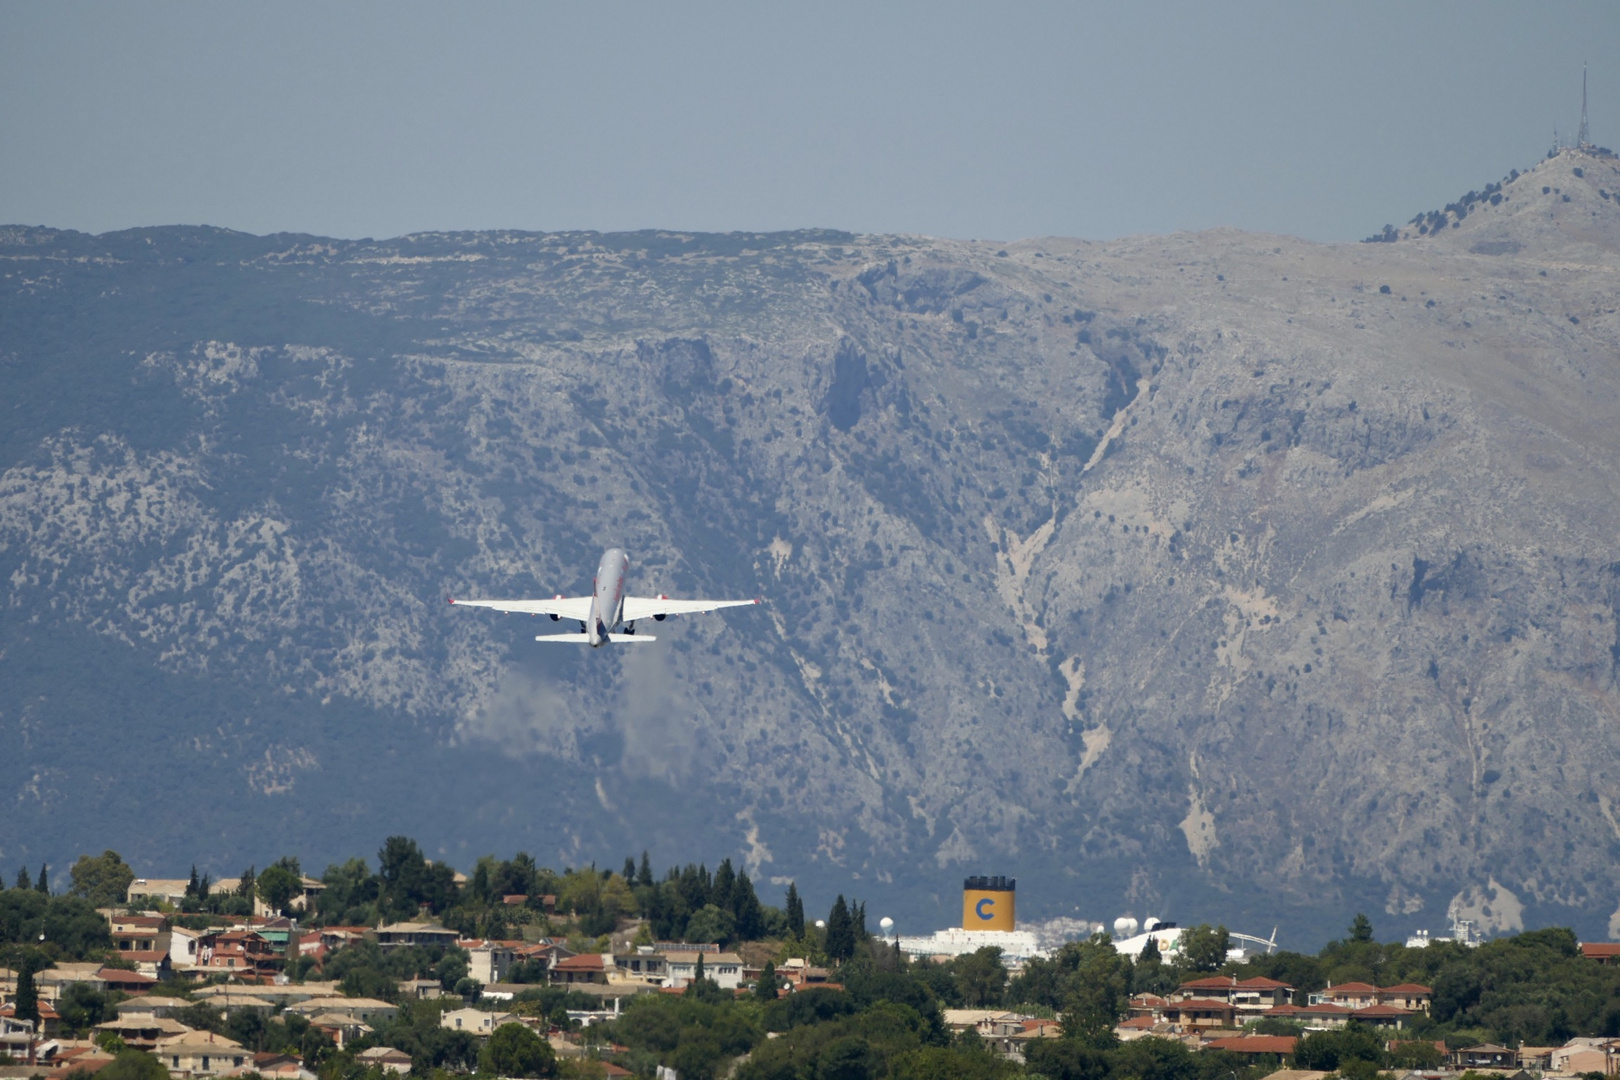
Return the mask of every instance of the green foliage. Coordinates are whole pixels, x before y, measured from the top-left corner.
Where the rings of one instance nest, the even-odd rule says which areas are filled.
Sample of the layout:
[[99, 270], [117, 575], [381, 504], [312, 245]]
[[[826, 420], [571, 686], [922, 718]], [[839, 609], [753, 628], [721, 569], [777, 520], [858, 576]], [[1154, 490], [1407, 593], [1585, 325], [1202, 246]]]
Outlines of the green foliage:
[[829, 913], [826, 923], [825, 938], [825, 949], [829, 958], [836, 962], [840, 962], [849, 959], [854, 953], [856, 942], [854, 925], [849, 908], [843, 895], [839, 893]]
[[373, 941], [360, 941], [344, 947], [327, 958], [323, 972], [326, 977], [337, 981], [345, 995], [373, 997], [393, 1002], [398, 996], [398, 983], [404, 979], [437, 978], [444, 989], [451, 990], [467, 975], [470, 960], [464, 951], [453, 946], [412, 946], [383, 950]]
[[965, 1007], [978, 1008], [995, 1006], [1002, 1002], [1008, 976], [1001, 959], [1002, 950], [998, 947], [989, 946], [953, 959], [949, 966], [953, 971]]
[[[1351, 925], [1349, 938], [1351, 942], [1363, 943], [1373, 941], [1373, 929], [1370, 919], [1363, 913], [1357, 913]], [[1386, 286], [1384, 291], [1388, 291]]]
[[764, 1002], [776, 1001], [780, 991], [781, 981], [777, 975], [774, 962], [768, 960], [764, 966], [754, 988], [754, 994], [757, 999]]
[[1383, 1040], [1379, 1035], [1362, 1025], [1353, 1022], [1345, 1028], [1310, 1033], [1299, 1040], [1296, 1045], [1294, 1057], [1297, 1068], [1334, 1071], [1353, 1061], [1367, 1062], [1376, 1067], [1384, 1066], [1386, 1059]]
[[789, 882], [785, 903], [786, 919], [786, 930], [788, 935], [796, 939], [803, 939], [805, 930], [805, 919], [802, 901], [797, 891], [795, 883]]
[[730, 912], [712, 903], [705, 905], [691, 916], [685, 933], [687, 940], [700, 943], [712, 942], [724, 945], [732, 942], [736, 937], [736, 919]]
[[94, 907], [110, 907], [124, 904], [127, 899], [127, 890], [136, 877], [116, 851], [108, 849], [98, 858], [82, 854], [70, 870], [72, 885], [67, 894], [88, 899]]
[[133, 1049], [124, 1049], [118, 1053], [114, 1060], [94, 1073], [95, 1077], [107, 1080], [168, 1080], [169, 1073], [153, 1054]]
[[1184, 931], [1180, 939], [1181, 952], [1184, 962], [1190, 970], [1197, 972], [1215, 972], [1225, 965], [1230, 942], [1229, 933], [1225, 926], [1212, 928], [1207, 924], [1202, 924]]
[[91, 984], [84, 982], [75, 982], [68, 985], [55, 1004], [64, 1034], [71, 1038], [85, 1038], [94, 1025], [115, 1018], [116, 1013], [113, 1007], [116, 998], [115, 994], [95, 989]]
[[43, 948], [49, 957], [77, 961], [98, 956], [113, 945], [108, 925], [87, 899], [73, 896], [50, 896], [37, 890], [12, 889], [0, 892], [0, 944], [38, 944], [41, 933], [45, 937]]
[[277, 912], [283, 912], [291, 899], [302, 892], [301, 876], [283, 863], [279, 862], [268, 867], [258, 875], [256, 882], [256, 890], [259, 897], [268, 907]]
[[453, 869], [445, 863], [429, 865], [415, 841], [405, 837], [395, 836], [387, 839], [379, 853], [379, 870], [380, 886], [378, 904], [384, 914], [396, 920], [414, 917], [424, 904], [434, 914], [449, 908], [455, 902], [457, 893]]
[[632, 1000], [620, 1018], [608, 1026], [608, 1036], [618, 1043], [654, 1056], [662, 1064], [674, 1066], [684, 1080], [706, 1080], [715, 1076], [724, 1061], [749, 1051], [763, 1039], [763, 1032], [750, 1004], [729, 998], [714, 1003], [687, 996], [645, 995]]
[[556, 1070], [556, 1057], [550, 1045], [527, 1026], [517, 1023], [508, 1023], [500, 1026], [492, 1034], [478, 1055], [479, 1071], [501, 1077], [530, 1078], [553, 1076]]

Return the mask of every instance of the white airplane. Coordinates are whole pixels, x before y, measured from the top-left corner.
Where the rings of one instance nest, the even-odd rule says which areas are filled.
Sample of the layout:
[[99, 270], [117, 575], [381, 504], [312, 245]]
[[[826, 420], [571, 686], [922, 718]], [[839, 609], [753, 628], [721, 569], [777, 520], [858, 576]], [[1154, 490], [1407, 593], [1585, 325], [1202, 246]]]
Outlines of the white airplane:
[[580, 621], [581, 632], [535, 636], [537, 642], [587, 644], [596, 648], [608, 642], [653, 642], [655, 637], [635, 633], [635, 621], [647, 618], [662, 621], [671, 615], [704, 613], [724, 608], [762, 603], [762, 599], [718, 601], [704, 600], [673, 600], [663, 595], [651, 598], [625, 596], [624, 577], [629, 565], [628, 555], [620, 549], [608, 549], [601, 558], [594, 581], [592, 595], [566, 598], [560, 594], [548, 600], [450, 600], [451, 605], [490, 608], [498, 611], [550, 616], [553, 621], [567, 619]]

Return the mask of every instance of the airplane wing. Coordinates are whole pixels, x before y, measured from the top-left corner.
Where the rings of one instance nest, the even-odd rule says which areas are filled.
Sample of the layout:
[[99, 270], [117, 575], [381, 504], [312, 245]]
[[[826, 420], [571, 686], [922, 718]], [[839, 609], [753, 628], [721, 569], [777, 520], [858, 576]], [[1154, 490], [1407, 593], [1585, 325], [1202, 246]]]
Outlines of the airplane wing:
[[589, 618], [591, 597], [567, 597], [557, 596], [550, 599], [520, 600], [488, 600], [484, 599], [466, 600], [449, 599], [450, 605], [487, 608], [499, 611], [535, 615], [555, 615], [565, 618], [584, 621]]
[[634, 597], [624, 597], [622, 618], [627, 623], [660, 615], [692, 614], [703, 613], [725, 608], [760, 604], [762, 599], [721, 601], [703, 600], [675, 600], [661, 596], [652, 598]]

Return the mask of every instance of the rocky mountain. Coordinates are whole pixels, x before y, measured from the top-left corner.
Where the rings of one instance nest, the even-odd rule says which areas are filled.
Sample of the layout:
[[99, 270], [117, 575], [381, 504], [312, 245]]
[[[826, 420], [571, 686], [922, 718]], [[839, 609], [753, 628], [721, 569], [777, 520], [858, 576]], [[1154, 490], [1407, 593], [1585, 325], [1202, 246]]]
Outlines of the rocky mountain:
[[[454, 863], [523, 847], [560, 866], [652, 849], [657, 864], [733, 853], [764, 879], [810, 881], [812, 907], [842, 889], [919, 931], [948, 922], [964, 872], [1017, 875], [1023, 916], [1207, 918], [1305, 947], [1368, 909], [1384, 935], [1471, 914], [1493, 929], [1562, 921], [1590, 936], [1620, 935], [1620, 550], [1620, 162], [1600, 152], [1569, 151], [1369, 244], [1331, 245], [1230, 231], [1113, 240], [998, 243], [839, 234], [422, 234], [379, 243], [176, 227], [95, 236], [18, 226], [0, 231], [0, 746], [0, 867], [115, 846], [143, 873], [182, 874], [193, 859], [220, 875], [292, 850], [312, 861], [369, 852], [400, 831]], [[444, 597], [577, 592], [606, 545], [628, 548], [637, 591], [768, 597], [765, 607], [658, 625], [656, 646], [592, 651], [534, 645], [550, 622], [447, 607]]]

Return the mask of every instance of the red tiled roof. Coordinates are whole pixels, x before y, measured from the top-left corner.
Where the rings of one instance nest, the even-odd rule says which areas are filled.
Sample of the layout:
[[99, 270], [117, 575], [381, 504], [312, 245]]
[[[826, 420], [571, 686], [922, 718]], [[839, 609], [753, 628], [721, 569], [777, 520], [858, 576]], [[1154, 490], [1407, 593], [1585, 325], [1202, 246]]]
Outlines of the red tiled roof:
[[1211, 976], [1186, 982], [1180, 984], [1181, 989], [1196, 988], [1228, 988], [1237, 984], [1234, 976]]
[[1216, 1039], [1204, 1044], [1206, 1048], [1229, 1050], [1241, 1053], [1256, 1053], [1286, 1055], [1293, 1054], [1297, 1039], [1292, 1036], [1251, 1035]]
[[1295, 1015], [1305, 1011], [1302, 1007], [1296, 1006], [1292, 1004], [1285, 1003], [1273, 1007], [1267, 1010], [1265, 1015], [1283, 1017]]
[[1236, 1007], [1228, 1002], [1216, 999], [1196, 998], [1190, 998], [1169, 1004], [1171, 1008], [1216, 1010], [1225, 1011], [1235, 1011]]
[[1582, 943], [1579, 948], [1585, 957], [1595, 959], [1620, 957], [1620, 943]]
[[1146, 1016], [1132, 1018], [1124, 1021], [1116, 1026], [1131, 1029], [1150, 1029], [1158, 1022], [1152, 1017]]
[[1374, 1005], [1355, 1010], [1352, 1015], [1358, 1018], [1408, 1017], [1413, 1015], [1410, 1011], [1387, 1005]]
[[558, 961], [553, 966], [553, 970], [565, 972], [570, 971], [604, 971], [603, 957], [599, 954], [593, 953], [587, 953], [569, 957]]
[[1392, 987], [1382, 988], [1381, 993], [1388, 994], [1397, 992], [1411, 994], [1433, 994], [1432, 988], [1418, 984], [1404, 983]]
[[[1353, 1011], [1346, 1007], [1330, 1003], [1321, 1003], [1297, 1010], [1298, 1014], [1344, 1016], [1348, 1016]], [[1272, 1012], [1279, 1011], [1273, 1008]]]
[[129, 971], [107, 967], [103, 967], [97, 974], [97, 978], [112, 985], [149, 987], [159, 982], [155, 978], [133, 971]]
[[1378, 988], [1362, 982], [1349, 982], [1336, 986], [1328, 987], [1323, 993], [1330, 996], [1340, 994], [1377, 994]]
[[1296, 988], [1287, 983], [1264, 977], [1254, 977], [1239, 981], [1234, 984], [1237, 988], [1248, 989], [1283, 989], [1292, 990]]

